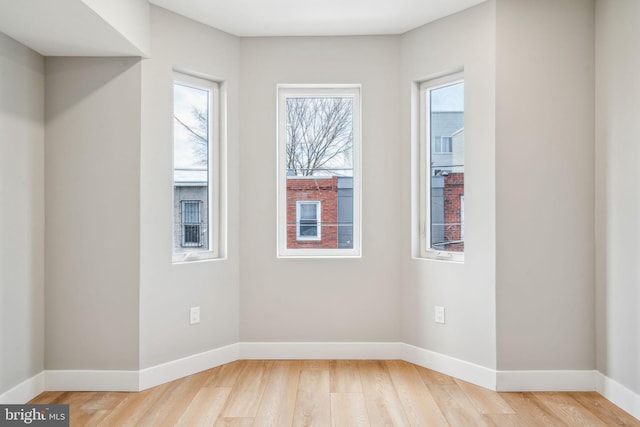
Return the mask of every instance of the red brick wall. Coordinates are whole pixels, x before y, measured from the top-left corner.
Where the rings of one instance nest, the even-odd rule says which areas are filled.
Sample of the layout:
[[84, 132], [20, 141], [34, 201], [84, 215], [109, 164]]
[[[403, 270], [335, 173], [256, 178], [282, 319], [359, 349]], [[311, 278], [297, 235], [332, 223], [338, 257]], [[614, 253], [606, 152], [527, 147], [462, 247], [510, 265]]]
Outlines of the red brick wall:
[[[330, 177], [326, 178], [287, 178], [287, 248], [338, 248], [337, 231], [337, 205], [338, 201], [337, 192], [337, 177]], [[297, 240], [296, 235], [296, 201], [320, 201], [321, 207], [321, 240], [307, 241], [309, 240]]]
[[[464, 193], [464, 173], [449, 173], [444, 179], [444, 216], [445, 222], [444, 241], [457, 241], [461, 240], [461, 225], [460, 227], [461, 217], [460, 213], [461, 209], [460, 199]], [[464, 242], [447, 245], [447, 250], [454, 251], [464, 251]]]

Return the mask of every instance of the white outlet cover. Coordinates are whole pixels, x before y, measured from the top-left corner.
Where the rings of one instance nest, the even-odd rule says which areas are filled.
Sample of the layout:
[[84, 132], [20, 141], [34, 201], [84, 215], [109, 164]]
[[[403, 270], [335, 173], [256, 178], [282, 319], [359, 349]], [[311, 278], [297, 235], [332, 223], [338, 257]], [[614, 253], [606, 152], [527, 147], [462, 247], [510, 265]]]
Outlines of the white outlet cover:
[[191, 325], [195, 324], [200, 323], [200, 307], [191, 307], [190, 310], [190, 323]]
[[444, 324], [445, 322], [445, 308], [441, 306], [435, 306], [435, 322], [437, 323]]

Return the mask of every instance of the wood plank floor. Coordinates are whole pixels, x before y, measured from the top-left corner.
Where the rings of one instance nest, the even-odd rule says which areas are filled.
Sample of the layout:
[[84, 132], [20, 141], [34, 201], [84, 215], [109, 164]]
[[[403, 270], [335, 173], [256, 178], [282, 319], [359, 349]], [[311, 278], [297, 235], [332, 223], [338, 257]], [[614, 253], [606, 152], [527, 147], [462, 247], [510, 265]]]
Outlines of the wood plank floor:
[[111, 392], [45, 392], [29, 402], [39, 404], [70, 404], [71, 426], [155, 426], [318, 426], [322, 427], [335, 426], [355, 427], [362, 426], [457, 426], [464, 427], [487, 426], [506, 427], [595, 426], [640, 426], [640, 422], [596, 393], [499, 393], [402, 361], [361, 361], [339, 360], [304, 361], [247, 361], [234, 362], [137, 393]]

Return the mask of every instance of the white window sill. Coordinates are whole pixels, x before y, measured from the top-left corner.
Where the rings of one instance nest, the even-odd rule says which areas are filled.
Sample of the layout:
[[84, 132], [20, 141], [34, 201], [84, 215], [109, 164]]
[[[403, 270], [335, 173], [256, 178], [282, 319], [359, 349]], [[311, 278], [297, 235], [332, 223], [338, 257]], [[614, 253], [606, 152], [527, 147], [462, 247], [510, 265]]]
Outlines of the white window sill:
[[434, 261], [463, 264], [464, 262], [464, 253], [460, 253], [443, 251], [428, 251], [418, 256], [414, 257], [414, 259]]
[[219, 257], [214, 256], [213, 252], [204, 252], [200, 253], [194, 252], [189, 252], [182, 254], [174, 254], [172, 258], [172, 264], [188, 264], [196, 262], [213, 261], [224, 259]]

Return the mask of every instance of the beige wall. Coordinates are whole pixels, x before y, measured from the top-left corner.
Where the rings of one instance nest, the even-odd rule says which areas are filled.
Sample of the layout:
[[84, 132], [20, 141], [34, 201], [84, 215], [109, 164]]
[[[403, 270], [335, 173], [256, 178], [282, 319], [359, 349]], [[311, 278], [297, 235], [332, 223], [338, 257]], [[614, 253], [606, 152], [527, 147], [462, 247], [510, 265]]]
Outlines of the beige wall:
[[46, 222], [45, 226], [46, 328], [45, 364], [47, 369], [99, 369], [138, 370], [139, 274], [140, 229], [139, 222], [140, 178], [141, 62], [135, 58], [46, 58], [45, 127], [45, 202]]
[[[402, 208], [398, 231], [402, 237], [402, 244], [394, 251], [402, 266], [400, 283], [403, 293], [401, 308], [403, 341], [419, 347], [495, 369], [495, 196], [494, 163], [495, 92], [494, 73], [495, 50], [494, 27], [495, 23], [493, 2], [488, 2], [425, 26], [402, 36], [402, 77], [400, 89], [402, 96], [402, 127], [397, 131], [401, 136], [401, 181], [398, 187], [402, 195]], [[464, 67], [465, 90], [465, 264], [412, 258], [411, 248], [417, 244], [416, 220], [418, 205], [412, 190], [417, 187], [417, 118], [410, 108], [417, 108], [417, 92], [414, 87], [415, 83], [456, 71]], [[436, 305], [445, 307], [446, 325], [439, 325], [434, 323], [434, 309]]]
[[[400, 37], [327, 37], [322, 38], [250, 38], [241, 40], [241, 114], [240, 224], [240, 302], [240, 337], [242, 341], [348, 341], [395, 341], [399, 338], [400, 318], [399, 293], [399, 233], [403, 226], [400, 218], [399, 177], [401, 169], [399, 154], [401, 142], [398, 138], [400, 111], [399, 85]], [[362, 114], [362, 257], [357, 259], [277, 259], [276, 254], [276, 204], [277, 200], [276, 141], [276, 85], [293, 83], [316, 84], [361, 84]]]
[[594, 10], [592, 2], [581, 0], [554, 1], [498, 0], [496, 14], [496, 258], [497, 368], [503, 370], [595, 369], [594, 264]]
[[638, 268], [640, 232], [640, 148], [638, 144], [640, 137], [640, 122], [637, 115], [640, 110], [640, 86], [637, 79], [640, 74], [640, 55], [637, 42], [640, 37], [640, 3], [634, 0], [597, 0], [596, 5], [596, 191], [597, 204], [596, 214], [597, 322], [597, 364], [598, 370], [636, 393], [640, 393], [640, 272]]
[[[239, 297], [238, 216], [239, 181], [239, 143], [238, 110], [239, 40], [235, 37], [153, 6], [151, 16], [153, 58], [143, 61], [140, 217], [140, 361], [142, 369], [238, 342]], [[227, 202], [222, 221], [227, 223], [225, 259], [193, 263], [171, 264], [173, 242], [172, 225], [173, 183], [172, 106], [173, 77], [171, 72], [174, 68], [187, 73], [192, 73], [221, 82], [222, 101], [226, 106], [226, 142], [222, 174], [227, 190], [222, 196]], [[201, 324], [189, 326], [189, 309], [194, 306], [201, 307]]]
[[0, 394], [41, 372], [44, 366], [44, 230], [44, 60], [40, 55], [0, 33], [0, 131]]

